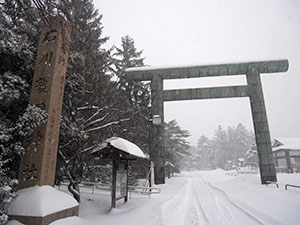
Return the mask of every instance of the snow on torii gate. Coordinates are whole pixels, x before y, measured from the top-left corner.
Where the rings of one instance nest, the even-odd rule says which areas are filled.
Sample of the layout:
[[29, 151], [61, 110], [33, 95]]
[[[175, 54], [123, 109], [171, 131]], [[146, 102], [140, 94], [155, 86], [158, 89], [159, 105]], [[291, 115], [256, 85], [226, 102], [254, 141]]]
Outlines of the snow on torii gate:
[[[271, 73], [286, 72], [288, 69], [288, 60], [278, 60], [274, 61], [267, 61], [227, 64], [183, 67], [161, 68], [142, 67], [138, 68], [130, 68], [125, 71], [125, 78], [129, 81], [151, 81], [151, 89], [152, 115], [160, 115], [162, 123], [153, 127], [152, 132], [152, 146], [151, 157], [154, 162], [155, 168], [155, 183], [160, 184], [165, 183], [165, 173], [164, 168], [165, 164], [164, 153], [164, 129], [163, 125], [164, 119], [164, 101], [176, 101], [183, 100], [206, 99], [241, 97], [249, 97], [251, 108], [258, 154], [261, 179], [261, 183], [265, 184], [269, 181], [277, 181], [275, 166], [272, 151], [270, 135], [260, 76], [261, 73]], [[247, 85], [222, 87], [188, 89], [174, 90], [163, 90], [163, 79], [176, 79], [219, 76], [228, 76], [230, 75], [246, 75]]]

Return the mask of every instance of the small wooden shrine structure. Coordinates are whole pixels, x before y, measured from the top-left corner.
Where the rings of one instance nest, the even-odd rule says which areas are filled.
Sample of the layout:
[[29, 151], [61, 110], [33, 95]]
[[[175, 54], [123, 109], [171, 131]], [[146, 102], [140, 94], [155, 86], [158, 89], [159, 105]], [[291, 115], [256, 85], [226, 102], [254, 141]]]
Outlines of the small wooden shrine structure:
[[143, 152], [137, 145], [122, 138], [118, 137], [114, 137], [104, 141], [102, 145], [92, 151], [92, 154], [95, 155], [102, 157], [100, 158], [111, 159], [112, 161], [112, 177], [111, 208], [116, 208], [116, 201], [124, 199], [124, 203], [128, 201], [128, 160], [134, 160], [138, 158], [147, 158]]

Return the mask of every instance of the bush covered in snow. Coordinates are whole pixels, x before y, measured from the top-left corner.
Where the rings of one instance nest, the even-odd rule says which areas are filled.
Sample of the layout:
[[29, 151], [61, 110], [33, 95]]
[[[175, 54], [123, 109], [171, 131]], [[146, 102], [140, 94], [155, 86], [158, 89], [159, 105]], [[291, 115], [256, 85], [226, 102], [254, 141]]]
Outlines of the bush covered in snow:
[[23, 140], [31, 135], [34, 128], [39, 126], [45, 122], [47, 118], [47, 113], [39, 108], [38, 107], [29, 105], [26, 109], [24, 113], [20, 115], [16, 121], [12, 121], [4, 118], [0, 122], [0, 224], [4, 223], [8, 219], [5, 213], [9, 204], [15, 196], [15, 187], [17, 182], [15, 179], [17, 176], [19, 156], [24, 153], [24, 149], [22, 145]]
[[1, 170], [0, 172], [0, 214], [0, 224], [4, 224], [7, 222], [8, 216], [7, 217], [6, 212], [7, 210], [9, 205], [16, 196], [14, 188], [16, 185], [17, 184], [17, 180], [15, 180], [7, 181], [6, 176], [5, 177]]

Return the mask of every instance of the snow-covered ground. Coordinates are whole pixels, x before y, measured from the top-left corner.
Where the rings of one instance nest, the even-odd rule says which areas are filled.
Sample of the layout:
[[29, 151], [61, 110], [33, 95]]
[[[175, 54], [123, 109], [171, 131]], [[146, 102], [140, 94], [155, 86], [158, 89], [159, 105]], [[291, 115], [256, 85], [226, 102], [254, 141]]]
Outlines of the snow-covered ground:
[[210, 171], [196, 171], [184, 172], [166, 180], [166, 184], [157, 186], [162, 189], [160, 194], [151, 196], [151, 199], [144, 195], [133, 193], [128, 203], [118, 202], [117, 208], [110, 211], [110, 196], [108, 192], [102, 192], [91, 194], [91, 190], [86, 189], [82, 196], [82, 201], [80, 204], [80, 213], [79, 217], [73, 217], [59, 220], [50, 225], [102, 225], [106, 224], [113, 225], [125, 224], [136, 225], [167, 225], [226, 224], [230, 225], [239, 224], [270, 224], [272, 225], [283, 224], [293, 225], [300, 224], [300, 189], [292, 188], [284, 189], [285, 183], [300, 185], [300, 174], [278, 174], [278, 179], [279, 189], [273, 184], [267, 186], [260, 184], [259, 174], [239, 174], [235, 177], [235, 172], [229, 172], [218, 169]]

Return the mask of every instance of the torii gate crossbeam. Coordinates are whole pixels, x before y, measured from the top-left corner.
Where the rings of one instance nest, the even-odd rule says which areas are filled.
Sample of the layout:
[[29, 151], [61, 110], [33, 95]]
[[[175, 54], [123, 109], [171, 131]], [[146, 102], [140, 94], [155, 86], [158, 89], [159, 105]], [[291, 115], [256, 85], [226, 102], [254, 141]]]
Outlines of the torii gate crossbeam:
[[[170, 101], [188, 100], [199, 99], [227, 98], [238, 97], [249, 97], [250, 101], [259, 161], [261, 179], [261, 183], [265, 184], [269, 181], [277, 181], [275, 166], [273, 158], [271, 142], [267, 117], [262, 88], [260, 74], [263, 73], [271, 73], [286, 72], [288, 69], [288, 60], [276, 60], [272, 61], [267, 61], [227, 64], [214, 65], [194, 66], [163, 68], [153, 68], [149, 67], [131, 68], [126, 70], [125, 77], [128, 81], [151, 81], [151, 85], [152, 115], [160, 115], [163, 124], [153, 127], [152, 132], [152, 145], [153, 149], [151, 153], [151, 157], [154, 162], [155, 168], [155, 184], [161, 184], [165, 182], [165, 177], [164, 168], [165, 164], [164, 157], [164, 129], [163, 125], [164, 120], [163, 101]], [[231, 75], [246, 75], [248, 85], [238, 86], [204, 88], [176, 90], [163, 90], [163, 79], [170, 79], [194, 78], [201, 77], [225, 76]]]

